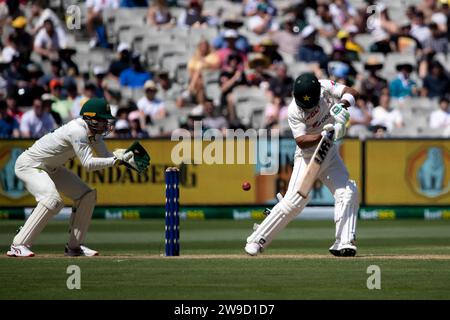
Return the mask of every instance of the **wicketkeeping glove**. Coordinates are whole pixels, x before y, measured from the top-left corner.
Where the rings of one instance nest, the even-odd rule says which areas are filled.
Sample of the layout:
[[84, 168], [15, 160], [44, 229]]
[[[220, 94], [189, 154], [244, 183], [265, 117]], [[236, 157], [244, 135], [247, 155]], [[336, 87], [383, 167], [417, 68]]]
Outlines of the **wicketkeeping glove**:
[[113, 152], [114, 156], [116, 157], [120, 164], [123, 164], [129, 168], [134, 170], [140, 173], [144, 172], [148, 167], [150, 163], [150, 156], [138, 141], [136, 141], [127, 149], [118, 149]]
[[340, 123], [344, 125], [346, 124], [350, 117], [349, 111], [346, 109], [342, 103], [336, 103], [338, 104], [334, 104], [330, 110], [330, 114], [334, 117], [336, 123]]

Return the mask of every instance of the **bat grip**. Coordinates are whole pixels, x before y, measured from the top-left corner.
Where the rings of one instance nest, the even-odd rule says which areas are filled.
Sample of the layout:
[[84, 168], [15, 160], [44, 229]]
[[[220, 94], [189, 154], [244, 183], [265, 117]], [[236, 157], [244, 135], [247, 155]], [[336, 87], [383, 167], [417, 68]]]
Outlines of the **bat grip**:
[[335, 131], [336, 130], [332, 130], [327, 132], [327, 137], [329, 140], [333, 140], [334, 135]]

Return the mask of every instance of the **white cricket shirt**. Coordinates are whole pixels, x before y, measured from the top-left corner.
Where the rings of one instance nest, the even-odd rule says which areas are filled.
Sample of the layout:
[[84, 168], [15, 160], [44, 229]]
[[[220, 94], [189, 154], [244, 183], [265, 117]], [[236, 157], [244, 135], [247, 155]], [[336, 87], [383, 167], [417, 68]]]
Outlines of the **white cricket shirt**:
[[114, 165], [114, 155], [108, 151], [101, 135], [89, 136], [89, 130], [87, 124], [83, 119], [79, 118], [71, 121], [50, 133], [47, 134], [38, 140], [28, 149], [24, 153], [30, 165], [48, 171], [63, 165], [72, 158], [78, 157], [87, 171], [97, 170]]

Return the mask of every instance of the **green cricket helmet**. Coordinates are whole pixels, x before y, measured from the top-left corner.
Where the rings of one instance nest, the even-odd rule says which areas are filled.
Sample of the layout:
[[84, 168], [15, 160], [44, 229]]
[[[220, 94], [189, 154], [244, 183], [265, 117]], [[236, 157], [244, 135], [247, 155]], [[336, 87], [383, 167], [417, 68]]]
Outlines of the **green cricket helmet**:
[[297, 77], [294, 83], [293, 95], [296, 103], [300, 108], [305, 109], [311, 109], [318, 105], [320, 97], [321, 91], [321, 86], [319, 81], [314, 74], [310, 73], [304, 73]]
[[92, 133], [96, 134], [107, 135], [111, 131], [113, 123], [114, 117], [111, 113], [110, 105], [105, 99], [101, 98], [92, 98], [84, 103], [80, 111], [80, 114], [86, 122]]

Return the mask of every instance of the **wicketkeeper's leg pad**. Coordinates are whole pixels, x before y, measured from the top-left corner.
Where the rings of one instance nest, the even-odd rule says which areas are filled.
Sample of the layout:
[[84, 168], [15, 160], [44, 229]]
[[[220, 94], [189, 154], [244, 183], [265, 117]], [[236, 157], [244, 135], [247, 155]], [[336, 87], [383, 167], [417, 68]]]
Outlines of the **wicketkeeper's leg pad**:
[[340, 241], [341, 244], [346, 244], [352, 242], [355, 238], [357, 216], [359, 208], [359, 196], [357, 187], [355, 181], [349, 180], [345, 188], [340, 188], [336, 190], [334, 195], [335, 199], [335, 212], [336, 234], [336, 240]]
[[31, 246], [36, 238], [42, 231], [49, 221], [55, 215], [63, 208], [64, 204], [62, 199], [58, 194], [53, 195], [45, 197], [40, 200], [35, 208], [32, 213], [16, 236], [14, 237], [13, 242], [14, 245], [22, 245]]
[[68, 244], [69, 248], [78, 248], [80, 244], [83, 244], [91, 221], [93, 212], [96, 202], [96, 190], [90, 190], [79, 199], [75, 201], [70, 221], [70, 236]]
[[251, 235], [247, 239], [247, 243], [258, 243], [262, 248], [266, 248], [281, 230], [302, 211], [308, 202], [309, 198], [305, 199], [297, 192], [288, 192], [273, 208], [271, 212]]

